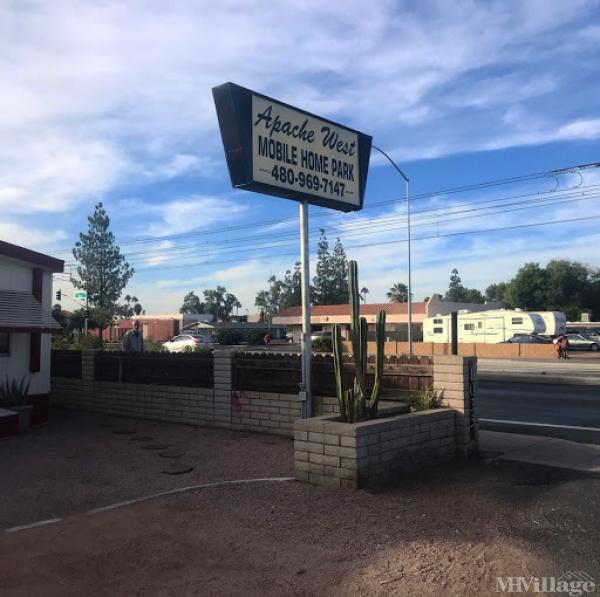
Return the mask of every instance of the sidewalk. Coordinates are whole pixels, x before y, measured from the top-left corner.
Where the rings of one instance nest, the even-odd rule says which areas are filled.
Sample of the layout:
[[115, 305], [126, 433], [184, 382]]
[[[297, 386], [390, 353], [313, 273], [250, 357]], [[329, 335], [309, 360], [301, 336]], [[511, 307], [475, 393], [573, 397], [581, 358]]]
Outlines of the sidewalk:
[[514, 461], [568, 469], [600, 475], [600, 445], [584, 444], [566, 440], [547, 437], [489, 431], [480, 431], [480, 451], [501, 453], [497, 458], [502, 461]]

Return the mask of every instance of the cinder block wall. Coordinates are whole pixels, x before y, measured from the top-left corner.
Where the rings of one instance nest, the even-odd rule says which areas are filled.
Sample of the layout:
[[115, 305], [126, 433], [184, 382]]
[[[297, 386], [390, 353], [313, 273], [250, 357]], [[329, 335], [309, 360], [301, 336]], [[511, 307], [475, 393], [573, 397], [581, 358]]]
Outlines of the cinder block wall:
[[405, 473], [409, 473], [423, 467], [451, 460], [455, 455], [456, 448], [455, 433], [455, 412], [447, 407], [436, 410], [426, 411], [351, 424], [333, 421], [331, 416], [318, 417], [306, 420], [296, 420], [294, 429], [295, 472], [297, 480], [317, 485], [341, 488], [353, 488], [372, 487]]
[[477, 371], [477, 358], [452, 355], [448, 356], [439, 355], [434, 358], [433, 377], [433, 386], [442, 398], [444, 405], [453, 409], [456, 414], [455, 422], [456, 428], [456, 451], [458, 456], [466, 457], [472, 452], [476, 451], [478, 447], [478, 425], [475, 402]]

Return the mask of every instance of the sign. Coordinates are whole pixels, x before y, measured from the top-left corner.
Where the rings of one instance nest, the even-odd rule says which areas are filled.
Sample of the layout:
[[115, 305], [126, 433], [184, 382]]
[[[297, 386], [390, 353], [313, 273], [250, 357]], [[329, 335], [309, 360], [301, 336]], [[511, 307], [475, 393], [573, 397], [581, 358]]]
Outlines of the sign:
[[372, 137], [231, 83], [227, 83], [212, 89], [231, 180], [234, 187], [345, 211], [362, 210]]
[[76, 290], [74, 293], [74, 299], [83, 301], [87, 299], [87, 291], [83, 290]]

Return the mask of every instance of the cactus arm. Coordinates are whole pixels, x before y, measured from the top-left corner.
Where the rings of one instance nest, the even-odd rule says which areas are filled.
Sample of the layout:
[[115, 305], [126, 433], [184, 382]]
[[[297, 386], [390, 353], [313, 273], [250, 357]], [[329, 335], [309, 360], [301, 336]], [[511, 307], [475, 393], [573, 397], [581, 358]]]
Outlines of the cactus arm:
[[386, 314], [384, 310], [379, 311], [376, 327], [376, 355], [375, 378], [370, 400], [369, 403], [369, 413], [372, 419], [375, 417], [377, 413], [379, 394], [383, 373], [384, 351], [384, 336], [385, 330]]
[[340, 328], [339, 324], [334, 324], [332, 336], [333, 336], [333, 344], [334, 366], [336, 386], [336, 392], [340, 408], [341, 420], [346, 421], [348, 420], [348, 416], [342, 381], [342, 372], [343, 368], [342, 357], [342, 344]]

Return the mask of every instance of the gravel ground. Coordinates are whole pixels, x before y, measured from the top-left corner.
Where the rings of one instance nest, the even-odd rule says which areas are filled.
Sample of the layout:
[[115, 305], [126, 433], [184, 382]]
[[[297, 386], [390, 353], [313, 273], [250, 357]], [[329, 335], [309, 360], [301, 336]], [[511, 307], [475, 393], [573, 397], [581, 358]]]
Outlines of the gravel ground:
[[[567, 570], [583, 570], [600, 581], [600, 479], [563, 472], [508, 465], [495, 467], [473, 462], [434, 468], [378, 492], [329, 490], [292, 482], [211, 488], [157, 499], [90, 516], [76, 515], [53, 525], [0, 536], [0, 594], [4, 596], [188, 596], [375, 595], [475, 596], [496, 594], [496, 576], [560, 575]], [[78, 417], [64, 422], [58, 437], [50, 424], [38, 437], [37, 449], [46, 465], [61, 455], [77, 453], [77, 446], [98, 444], [106, 450], [101, 481], [80, 481], [77, 474], [94, 475], [88, 451], [75, 468], [62, 464], [45, 475], [46, 494], [55, 500], [53, 512], [62, 507], [62, 514], [75, 514], [118, 493], [122, 500], [126, 492], [151, 493], [145, 483], [192, 484], [173, 477], [162, 478], [152, 464], [158, 457], [130, 445], [137, 443], [114, 435], [90, 419]], [[201, 463], [202, 481], [215, 472], [215, 479], [235, 476], [278, 476], [291, 471], [291, 442], [275, 438], [163, 425], [161, 436], [191, 442]], [[41, 507], [35, 502], [40, 490], [28, 492], [19, 483], [27, 482], [27, 474], [21, 473], [20, 481], [0, 490], [6, 503], [22, 518], [39, 518], [28, 513]], [[8, 442], [0, 445], [2, 480], [7, 479], [6, 456], [19, 459], [20, 451]], [[112, 489], [107, 494], [99, 487], [107, 481]], [[68, 484], [75, 484], [74, 494], [63, 491]], [[62, 451], [60, 438], [71, 447]], [[149, 424], [138, 422], [145, 433]], [[84, 498], [87, 489], [96, 497]]]
[[[124, 500], [140, 497], [164, 490], [215, 481], [270, 476], [293, 476], [293, 444], [288, 439], [275, 436], [196, 427], [117, 417], [106, 417], [66, 411], [52, 411], [51, 423], [33, 429], [26, 434], [0, 440], [0, 529], [78, 513]], [[158, 451], [143, 448], [158, 445], [169, 446], [163, 451], [183, 453], [179, 458], [161, 458]], [[169, 475], [161, 471], [174, 466], [194, 466], [189, 474]], [[119, 434], [120, 431], [135, 431], [135, 434]], [[136, 441], [143, 437], [152, 439]]]

